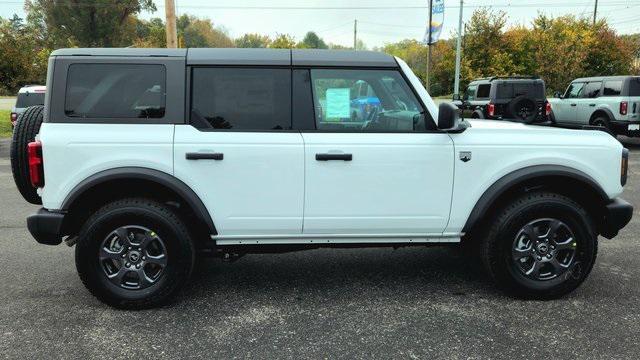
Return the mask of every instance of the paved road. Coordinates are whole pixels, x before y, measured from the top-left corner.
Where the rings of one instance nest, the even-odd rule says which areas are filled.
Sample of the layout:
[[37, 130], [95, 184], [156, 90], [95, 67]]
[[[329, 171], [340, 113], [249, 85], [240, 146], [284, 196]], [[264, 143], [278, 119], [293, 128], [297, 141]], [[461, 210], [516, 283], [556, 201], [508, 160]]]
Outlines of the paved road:
[[11, 110], [12, 108], [15, 104], [15, 98], [0, 98], [0, 110]]
[[[25, 216], [37, 209], [22, 200], [14, 187], [7, 158], [6, 141], [1, 141], [0, 149], [0, 358], [187, 358], [196, 357], [219, 358], [454, 358], [637, 358], [640, 347], [640, 238], [640, 215], [614, 241], [601, 240], [599, 258], [591, 276], [576, 292], [560, 300], [547, 302], [514, 300], [497, 291], [475, 265], [467, 263], [453, 248], [425, 248], [346, 250], [322, 250], [276, 255], [249, 255], [232, 264], [211, 260], [201, 264], [192, 280], [175, 303], [160, 309], [134, 312], [118, 311], [105, 306], [89, 295], [76, 276], [72, 249], [65, 246], [50, 247], [36, 244], [25, 229]], [[640, 141], [632, 145], [630, 179], [624, 197], [640, 205]]]

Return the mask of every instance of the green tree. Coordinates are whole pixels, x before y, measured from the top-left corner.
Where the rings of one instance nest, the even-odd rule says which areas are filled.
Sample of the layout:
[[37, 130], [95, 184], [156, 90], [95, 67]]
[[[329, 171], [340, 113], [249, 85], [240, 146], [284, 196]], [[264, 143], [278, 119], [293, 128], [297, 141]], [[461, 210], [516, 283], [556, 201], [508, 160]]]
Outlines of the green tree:
[[177, 19], [176, 24], [180, 47], [207, 47], [224, 48], [235, 47], [235, 44], [227, 34], [225, 30], [215, 27], [210, 19], [201, 19], [191, 15], [184, 14]]
[[16, 91], [23, 85], [33, 83], [44, 83], [46, 75], [46, 67], [49, 50], [42, 48], [36, 40], [37, 38], [30, 28], [24, 24], [23, 20], [16, 15], [9, 19], [0, 18], [0, 60], [0, 94], [5, 95], [15, 95]]
[[296, 44], [295, 40], [291, 35], [287, 34], [278, 34], [274, 40], [273, 40], [269, 46], [271, 48], [275, 48], [290, 49], [295, 48]]
[[142, 11], [157, 11], [152, 0], [83, 0], [81, 7], [75, 0], [26, 0], [25, 7], [29, 15], [29, 21], [35, 24], [43, 30], [51, 48], [70, 46], [89, 47], [106, 47], [129, 46], [133, 40], [132, 17]]
[[327, 49], [328, 47], [324, 40], [318, 36], [314, 31], [308, 31], [302, 41], [297, 46], [298, 48], [321, 49]]
[[264, 48], [268, 47], [271, 43], [270, 37], [266, 35], [262, 35], [255, 33], [246, 33], [242, 37], [235, 39], [235, 43], [236, 47], [241, 48]]

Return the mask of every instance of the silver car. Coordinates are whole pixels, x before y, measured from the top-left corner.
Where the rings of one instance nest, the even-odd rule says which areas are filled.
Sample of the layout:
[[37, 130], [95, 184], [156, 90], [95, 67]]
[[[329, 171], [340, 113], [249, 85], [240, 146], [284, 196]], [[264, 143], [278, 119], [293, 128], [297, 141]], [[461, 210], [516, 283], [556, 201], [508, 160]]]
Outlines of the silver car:
[[12, 109], [10, 118], [13, 128], [17, 121], [20, 114], [25, 111], [28, 107], [36, 105], [44, 105], [44, 100], [46, 91], [46, 87], [41, 85], [27, 85], [20, 89], [16, 99], [16, 104]]

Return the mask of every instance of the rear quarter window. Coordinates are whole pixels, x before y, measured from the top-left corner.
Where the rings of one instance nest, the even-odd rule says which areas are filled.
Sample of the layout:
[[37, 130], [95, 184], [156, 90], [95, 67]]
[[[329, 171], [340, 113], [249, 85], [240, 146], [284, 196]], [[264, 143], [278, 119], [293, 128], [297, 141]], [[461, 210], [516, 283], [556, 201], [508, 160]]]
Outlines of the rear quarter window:
[[640, 77], [635, 77], [637, 78], [632, 78], [629, 83], [629, 96], [633, 96], [636, 97], [640, 96]]
[[604, 84], [603, 92], [603, 96], [619, 96], [621, 93], [623, 80], [616, 80], [614, 81], [605, 81]]
[[67, 117], [90, 118], [161, 118], [165, 115], [166, 81], [166, 71], [164, 65], [154, 64], [71, 64], [68, 70], [64, 112]]

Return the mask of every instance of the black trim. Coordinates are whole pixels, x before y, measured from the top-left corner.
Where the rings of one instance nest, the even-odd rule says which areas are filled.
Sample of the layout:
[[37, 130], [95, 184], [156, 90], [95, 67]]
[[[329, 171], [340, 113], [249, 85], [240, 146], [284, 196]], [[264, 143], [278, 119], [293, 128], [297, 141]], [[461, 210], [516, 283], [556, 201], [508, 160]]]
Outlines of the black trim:
[[41, 207], [36, 213], [27, 217], [27, 228], [31, 234], [38, 243], [49, 245], [59, 245], [62, 241], [62, 230], [65, 214], [49, 211]]
[[208, 227], [211, 234], [217, 234], [213, 221], [205, 205], [195, 192], [186, 184], [172, 175], [156, 170], [139, 167], [124, 167], [111, 169], [96, 173], [82, 181], [71, 190], [65, 199], [61, 208], [68, 211], [76, 201], [88, 190], [96, 186], [109, 181], [127, 179], [138, 179], [151, 181], [166, 187], [178, 194], [187, 204], [193, 211], [197, 218], [201, 221]]
[[570, 178], [586, 184], [595, 191], [604, 205], [610, 201], [608, 196], [595, 180], [588, 175], [576, 169], [558, 165], [537, 165], [520, 169], [503, 176], [486, 190], [477, 202], [472, 211], [463, 229], [463, 232], [469, 232], [487, 212], [497, 199], [507, 191], [522, 182], [536, 178], [541, 178], [551, 176], [561, 176]]
[[640, 130], [628, 130], [628, 125], [640, 125], [640, 120], [634, 120], [632, 121], [609, 121], [609, 125], [611, 130], [614, 134], [624, 135], [630, 137], [640, 137]]
[[605, 206], [605, 212], [604, 219], [601, 226], [601, 235], [609, 239], [615, 237], [622, 228], [628, 224], [632, 217], [633, 213], [633, 206], [626, 201], [620, 198], [615, 198], [610, 203]]

